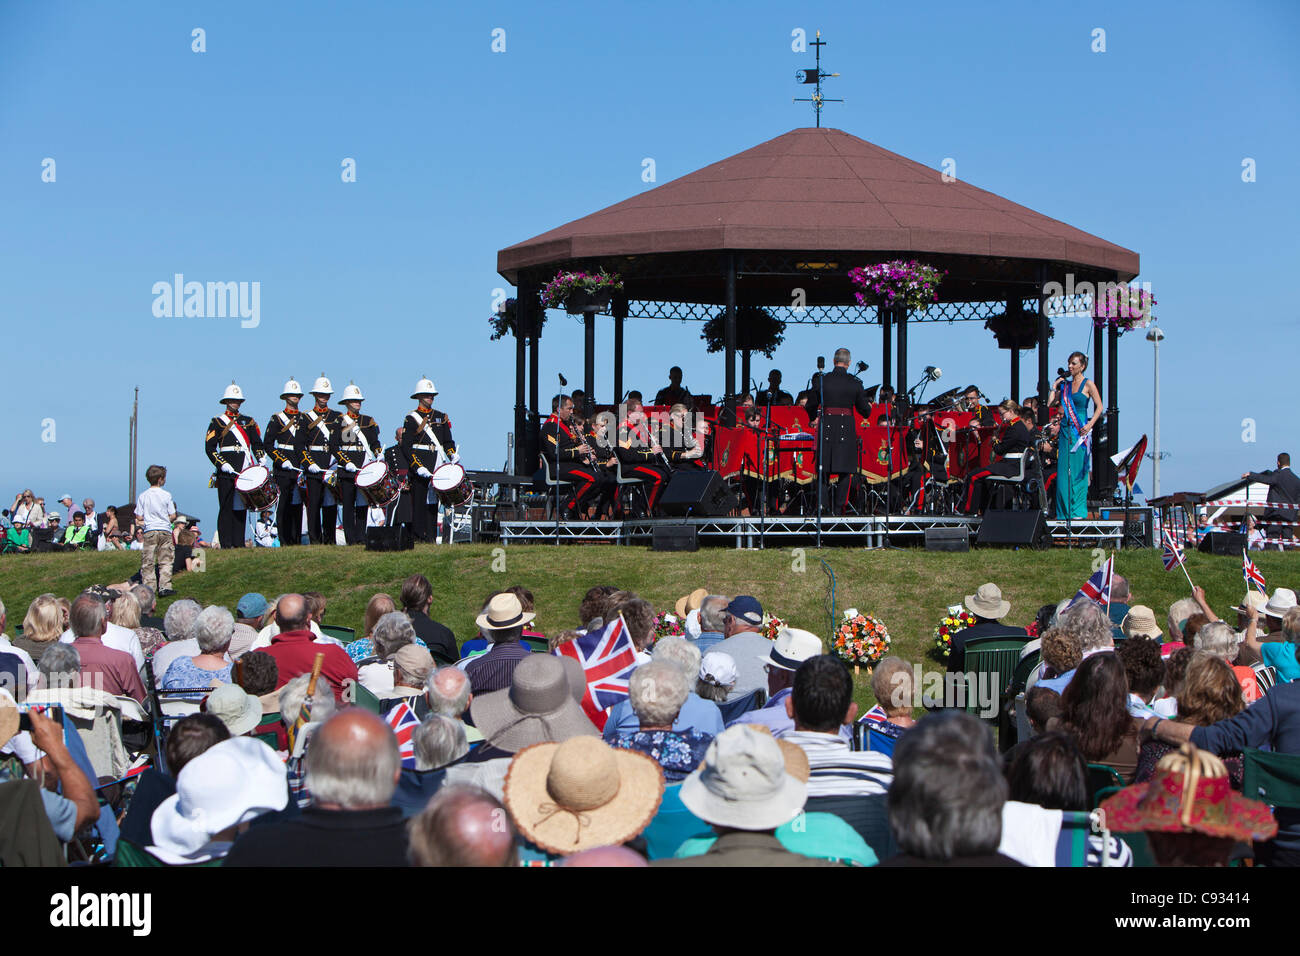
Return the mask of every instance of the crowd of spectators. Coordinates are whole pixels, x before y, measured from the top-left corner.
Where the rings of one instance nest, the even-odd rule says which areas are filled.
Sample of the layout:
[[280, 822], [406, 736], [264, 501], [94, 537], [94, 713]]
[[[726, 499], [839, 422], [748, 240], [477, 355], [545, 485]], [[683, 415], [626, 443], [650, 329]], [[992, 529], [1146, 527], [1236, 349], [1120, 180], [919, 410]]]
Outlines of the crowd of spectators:
[[[919, 703], [915, 662], [887, 656], [870, 673], [874, 706], [859, 714], [852, 671], [813, 633], [784, 625], [767, 635], [769, 616], [755, 596], [696, 592], [677, 603], [686, 636], [656, 638], [656, 611], [644, 597], [612, 585], [592, 587], [574, 602], [570, 627], [542, 635], [532, 593], [516, 586], [484, 596], [472, 639], [461, 641], [436, 618], [437, 595], [424, 575], [412, 574], [396, 594], [373, 594], [352, 641], [324, 623], [329, 602], [322, 593], [244, 594], [233, 609], [177, 598], [159, 619], [154, 590], [144, 585], [94, 586], [68, 600], [46, 593], [32, 600], [16, 636], [0, 638], [0, 807], [36, 822], [20, 847], [0, 830], [0, 864], [58, 857], [66, 844], [128, 864], [257, 866], [636, 865], [1133, 865], [1137, 849], [1161, 863], [1219, 864], [1246, 856], [1283, 866], [1300, 859], [1300, 816], [1242, 796], [1243, 752], [1252, 747], [1300, 755], [1299, 609], [1290, 590], [1242, 602], [1233, 625], [1219, 618], [1201, 591], [1168, 609], [1168, 633], [1118, 578], [1109, 609], [1083, 600], [1043, 608], [1040, 638], [1021, 632], [1023, 660], [1039, 655], [1010, 716], [1024, 728], [1015, 740], [946, 699]], [[592, 636], [608, 637], [620, 620], [626, 629], [626, 697], [609, 708], [595, 703], [610, 674], [589, 675]], [[965, 598], [981, 635], [997, 633], [1011, 608], [992, 581]], [[1111, 835], [1090, 830], [1082, 859], [1069, 857], [1070, 834], [1104, 796]], [[1156, 796], [1194, 787], [1171, 823]], [[54, 705], [19, 730], [15, 705]], [[109, 783], [103, 807], [92, 795]]]

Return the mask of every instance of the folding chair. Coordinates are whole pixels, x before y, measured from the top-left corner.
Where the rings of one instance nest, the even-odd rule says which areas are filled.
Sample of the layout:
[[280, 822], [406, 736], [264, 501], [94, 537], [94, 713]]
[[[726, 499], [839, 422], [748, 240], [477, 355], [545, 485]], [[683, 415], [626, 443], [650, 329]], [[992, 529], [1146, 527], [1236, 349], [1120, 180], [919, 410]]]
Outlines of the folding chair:
[[898, 854], [898, 848], [889, 825], [887, 793], [865, 796], [822, 796], [808, 798], [804, 807], [805, 813], [822, 812], [834, 814], [854, 828], [882, 861]]
[[766, 701], [766, 691], [762, 688], [758, 688], [747, 695], [728, 701], [718, 703], [724, 725], [749, 712], [762, 707]]
[[999, 710], [998, 728], [999, 750], [1004, 753], [1017, 742], [1028, 737], [1028, 722], [1024, 715], [1024, 695], [1029, 678], [1041, 663], [1041, 651], [1035, 650], [1018, 661], [1007, 685], [1002, 692]]
[[1124, 788], [1124, 781], [1120, 774], [1112, 767], [1106, 764], [1090, 763], [1087, 768], [1089, 790], [1092, 795], [1091, 800], [1092, 809], [1097, 808], [1106, 798]]
[[319, 626], [323, 635], [335, 638], [345, 644], [351, 643], [356, 640], [355, 628], [343, 626], [320, 624]]
[[573, 488], [573, 483], [567, 480], [557, 479], [553, 465], [543, 454], [542, 457], [545, 484], [548, 492], [546, 496], [546, 515], [547, 519], [555, 518], [555, 510], [557, 503], [557, 496], [560, 490], [564, 490], [564, 494], [559, 496], [559, 503], [562, 508]]
[[[991, 705], [994, 709], [993, 716], [984, 718], [996, 722], [1002, 699], [1003, 693], [1020, 663], [1020, 654], [1029, 638], [1024, 635], [992, 635], [970, 639], [965, 645], [964, 669], [966, 677], [965, 712], [978, 715], [983, 714]], [[990, 692], [993, 699], [986, 701], [980, 701], [980, 687]]]
[[[616, 459], [615, 464], [615, 474], [618, 493], [621, 499], [625, 492], [630, 501], [639, 493], [641, 498], [641, 507], [648, 517], [650, 510], [648, 502], [648, 495], [645, 489], [645, 479], [625, 476], [623, 469], [623, 461]], [[632, 509], [625, 508], [624, 513]]]
[[1266, 694], [1277, 684], [1277, 672], [1275, 667], [1261, 663], [1251, 665], [1252, 669], [1255, 673], [1258, 685], [1261, 693]]

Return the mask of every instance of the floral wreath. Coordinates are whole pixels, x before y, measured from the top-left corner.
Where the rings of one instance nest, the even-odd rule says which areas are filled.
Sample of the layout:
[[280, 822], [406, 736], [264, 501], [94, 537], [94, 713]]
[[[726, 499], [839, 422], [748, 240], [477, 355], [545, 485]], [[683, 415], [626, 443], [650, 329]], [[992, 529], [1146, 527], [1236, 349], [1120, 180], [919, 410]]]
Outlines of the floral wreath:
[[843, 619], [833, 638], [832, 647], [836, 655], [856, 668], [864, 664], [870, 669], [881, 660], [890, 649], [891, 639], [884, 623], [874, 616], [860, 613], [856, 608], [845, 609]]
[[673, 612], [661, 612], [655, 616], [654, 625], [655, 641], [667, 637], [685, 637], [685, 631], [681, 622]]
[[978, 621], [975, 616], [960, 605], [947, 607], [946, 616], [939, 622], [934, 631], [934, 643], [940, 654], [945, 659], [950, 656], [952, 638], [957, 632], [973, 625]]

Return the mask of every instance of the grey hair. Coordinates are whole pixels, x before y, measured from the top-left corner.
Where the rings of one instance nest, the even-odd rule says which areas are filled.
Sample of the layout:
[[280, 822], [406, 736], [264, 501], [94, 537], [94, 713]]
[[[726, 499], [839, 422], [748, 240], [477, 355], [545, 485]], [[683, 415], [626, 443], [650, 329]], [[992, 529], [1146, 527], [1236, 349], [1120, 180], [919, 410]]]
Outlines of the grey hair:
[[434, 714], [428, 717], [413, 733], [413, 741], [416, 764], [416, 770], [421, 771], [439, 769], [465, 756], [469, 751], [464, 723], [458, 719]]
[[69, 685], [69, 675], [74, 677], [79, 674], [81, 666], [79, 651], [73, 645], [56, 642], [50, 645], [41, 656], [38, 665], [38, 674], [44, 681], [46, 687]]
[[416, 636], [413, 625], [404, 612], [394, 611], [385, 614], [375, 623], [371, 636], [376, 654], [386, 659], [396, 653], [401, 647], [414, 642]]
[[709, 595], [702, 600], [700, 607], [700, 623], [702, 631], [720, 632], [724, 629], [726, 609], [729, 603], [728, 599], [724, 596], [718, 595]]
[[1130, 586], [1127, 579], [1117, 573], [1112, 575], [1111, 593], [1112, 601], [1127, 603], [1130, 597]]
[[882, 659], [873, 670], [871, 679], [872, 691], [879, 705], [891, 716], [912, 711], [915, 692], [914, 687], [914, 671], [911, 664], [899, 657], [891, 655]]
[[950, 710], [928, 716], [899, 738], [894, 751], [895, 778], [888, 792], [889, 825], [901, 852], [928, 860], [950, 861], [955, 858], [987, 855], [996, 852], [1001, 842], [1003, 807], [1009, 790], [993, 746], [992, 735], [985, 725], [972, 715]]
[[307, 786], [315, 804], [326, 803], [336, 804], [345, 809], [374, 807], [388, 804], [396, 788], [396, 781], [401, 765], [401, 760], [396, 737], [385, 725], [386, 732], [377, 746], [358, 748], [349, 741], [335, 741], [334, 737], [322, 731], [315, 734], [306, 751], [306, 772]]
[[131, 591], [135, 596], [143, 612], [150, 615], [156, 608], [156, 595], [153, 589], [144, 584], [136, 584], [132, 586]]
[[[281, 719], [286, 727], [291, 727], [299, 715], [310, 679], [310, 674], [300, 674], [292, 679], [281, 689], [278, 697]], [[327, 680], [321, 678], [317, 684], [316, 691], [312, 699], [310, 718], [312, 723], [323, 722], [333, 715], [336, 709], [335, 698]]]
[[442, 716], [457, 718], [464, 714], [469, 705], [470, 691], [470, 682], [468, 676], [461, 670], [453, 665], [433, 669], [426, 680], [425, 691], [431, 713]]
[[168, 641], [186, 640], [193, 636], [192, 631], [196, 620], [202, 610], [201, 606], [195, 601], [188, 599], [181, 599], [170, 605], [164, 615], [164, 632]]
[[1180, 598], [1169, 607], [1168, 620], [1169, 631], [1171, 635], [1176, 634], [1182, 639], [1182, 632], [1181, 623], [1200, 611], [1200, 604], [1193, 598]]
[[672, 725], [687, 698], [689, 691], [687, 676], [676, 663], [652, 660], [634, 671], [629, 682], [629, 694], [631, 707], [642, 724], [652, 726]]
[[1194, 649], [1210, 652], [1230, 663], [1236, 659], [1238, 652], [1237, 636], [1235, 631], [1228, 625], [1220, 620], [1207, 624], [1198, 631], [1193, 640]]
[[680, 637], [665, 637], [658, 641], [654, 646], [652, 654], [654, 660], [662, 660], [676, 665], [682, 668], [689, 677], [694, 677], [698, 675], [700, 669], [702, 656], [698, 646]]
[[234, 617], [228, 609], [218, 606], [209, 606], [201, 611], [194, 622], [193, 633], [201, 653], [207, 654], [222, 653], [228, 649], [233, 635]]
[[97, 597], [83, 594], [77, 597], [72, 603], [69, 618], [70, 627], [75, 637], [98, 636], [105, 628], [107, 607], [104, 601]]
[[1112, 624], [1105, 612], [1096, 604], [1091, 601], [1083, 601], [1070, 608], [1061, 615], [1058, 626], [1071, 635], [1079, 639], [1081, 651], [1086, 652], [1114, 647]]

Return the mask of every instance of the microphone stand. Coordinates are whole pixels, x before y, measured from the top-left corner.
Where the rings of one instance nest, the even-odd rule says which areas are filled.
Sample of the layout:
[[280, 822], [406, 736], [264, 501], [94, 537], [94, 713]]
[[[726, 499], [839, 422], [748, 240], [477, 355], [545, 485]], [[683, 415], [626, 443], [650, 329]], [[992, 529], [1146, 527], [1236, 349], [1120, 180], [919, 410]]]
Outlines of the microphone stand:
[[[770, 465], [769, 444], [771, 440], [771, 423], [772, 395], [769, 393], [765, 414], [765, 422], [760, 445], [760, 456], [762, 460], [762, 502], [760, 510], [760, 527], [759, 546], [760, 550], [765, 549], [765, 533], [768, 503], [767, 493], [768, 489], [768, 474]], [[779, 444], [777, 458], [779, 465]]]
[[818, 414], [817, 454], [818, 460], [818, 492], [816, 522], [816, 546], [820, 550], [822, 545], [823, 491], [823, 484], [827, 481], [829, 476], [825, 470], [826, 458], [824, 443], [824, 420], [825, 414], [824, 385], [825, 371], [819, 367], [818, 388], [819, 395]]

